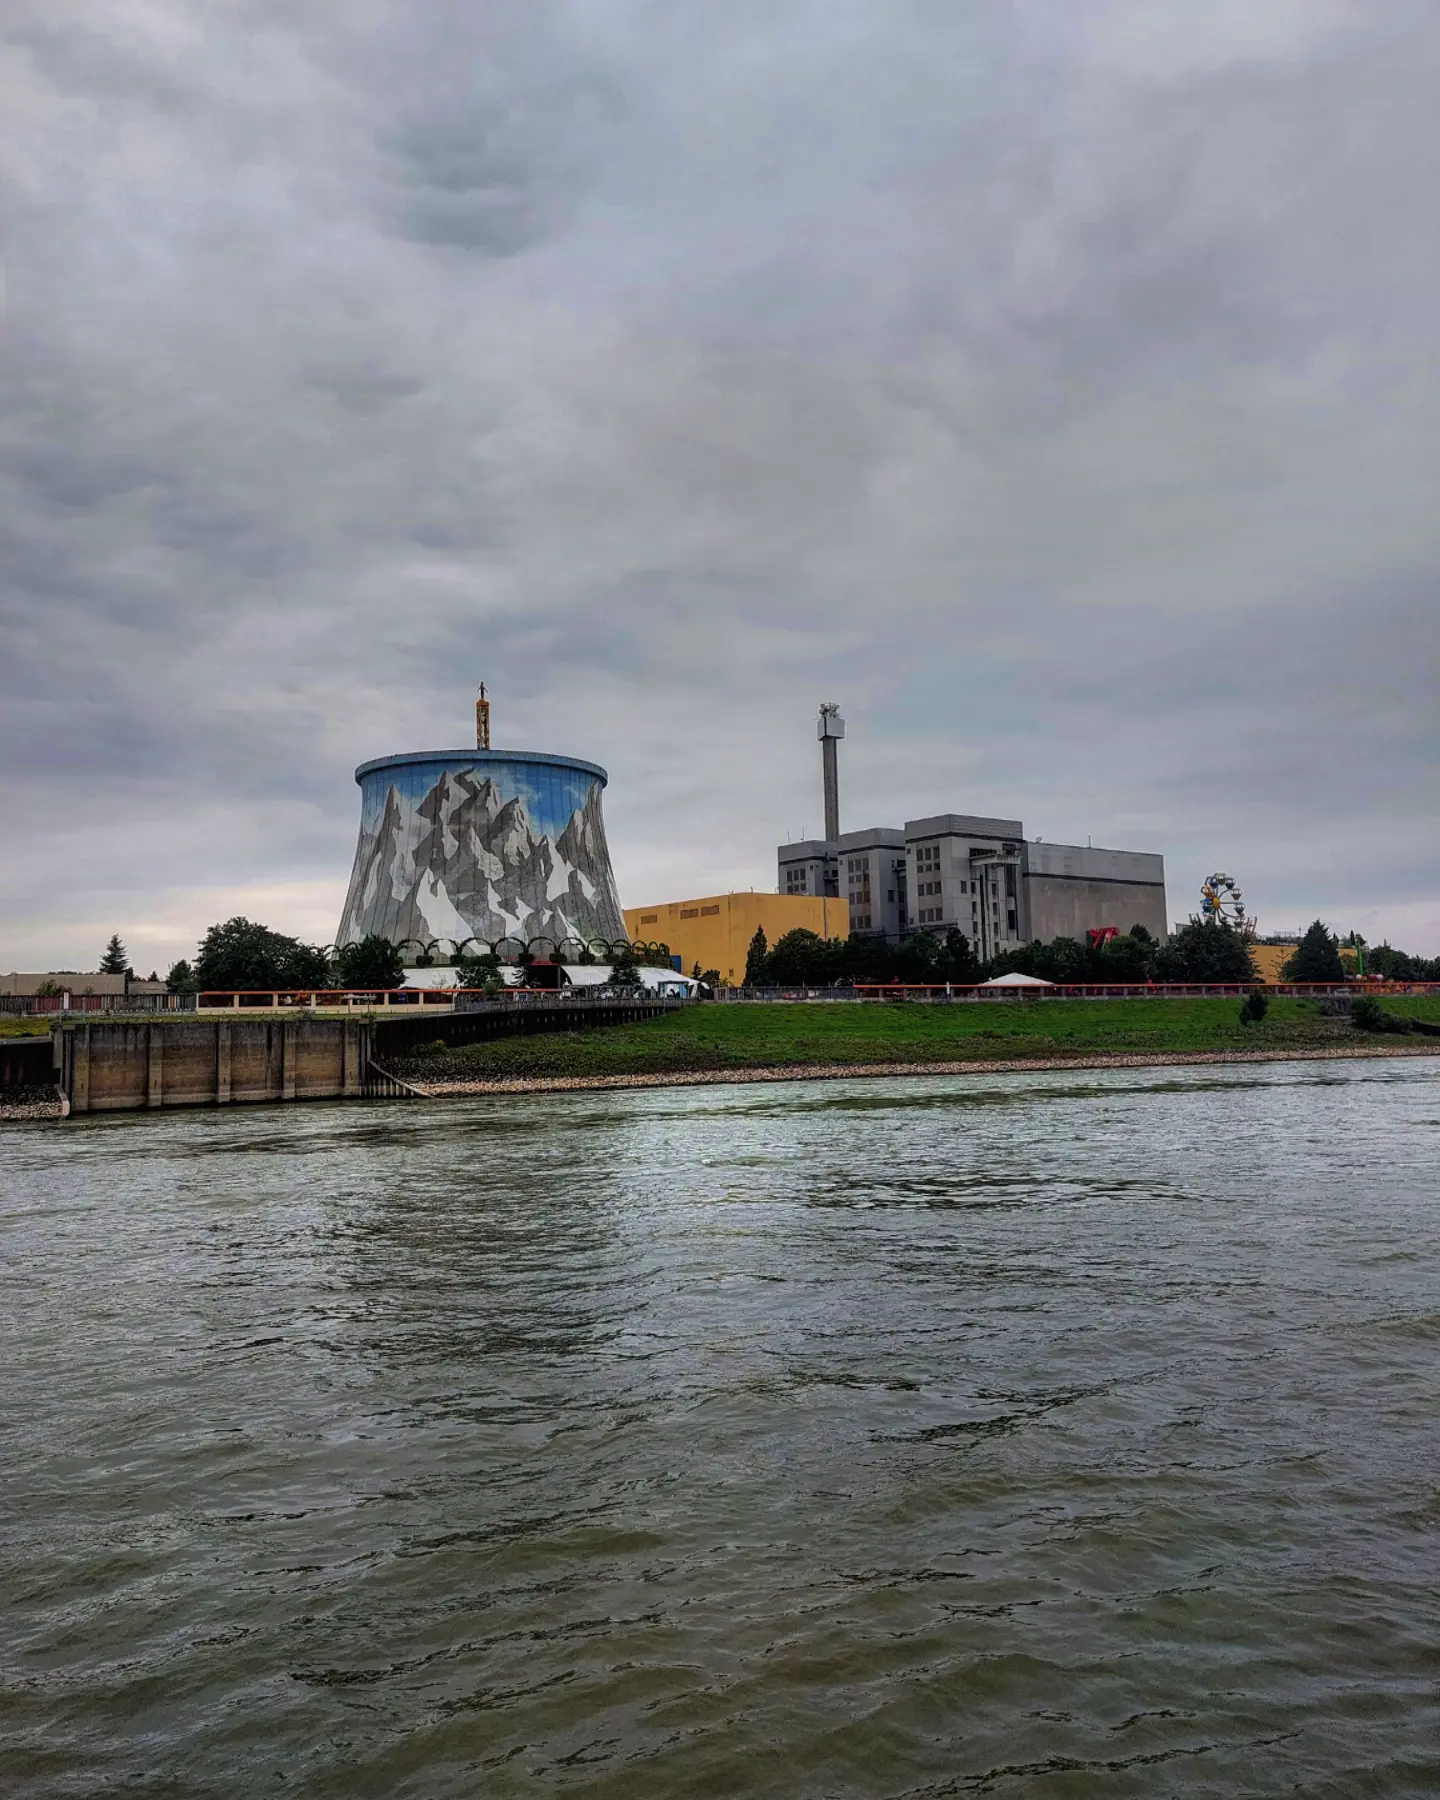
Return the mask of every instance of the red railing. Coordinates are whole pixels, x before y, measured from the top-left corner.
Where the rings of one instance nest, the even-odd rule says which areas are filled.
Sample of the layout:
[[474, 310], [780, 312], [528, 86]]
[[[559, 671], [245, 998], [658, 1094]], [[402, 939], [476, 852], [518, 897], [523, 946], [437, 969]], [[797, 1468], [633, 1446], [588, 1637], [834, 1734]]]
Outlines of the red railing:
[[453, 1006], [457, 993], [465, 991], [457, 988], [420, 989], [416, 988], [327, 990], [314, 989], [270, 990], [206, 990], [196, 996], [199, 1010], [277, 1010], [284, 1009], [410, 1007], [432, 1005]]

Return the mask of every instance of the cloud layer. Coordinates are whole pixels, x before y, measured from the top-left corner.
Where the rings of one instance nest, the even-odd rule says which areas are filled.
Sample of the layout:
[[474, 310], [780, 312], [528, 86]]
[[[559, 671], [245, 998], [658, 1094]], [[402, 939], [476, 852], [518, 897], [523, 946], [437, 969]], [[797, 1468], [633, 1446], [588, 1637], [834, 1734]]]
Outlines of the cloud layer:
[[474, 680], [495, 693], [498, 742], [578, 753], [609, 766], [609, 834], [627, 903], [774, 882], [774, 844], [819, 823], [814, 705], [839, 697], [850, 722], [842, 779], [846, 823], [893, 822], [947, 808], [1018, 815], [1045, 837], [1165, 850], [1176, 918], [1211, 866], [1236, 873], [1266, 928], [1315, 917], [1440, 952], [1436, 697], [1440, 462], [1440, 141], [1433, 129], [1440, 18], [1425, 1], [1015, 0], [944, 9], [912, 0], [786, 0], [678, 10], [651, 0], [419, 0], [419, 4], [48, 0], [10, 10], [0, 60], [6, 309], [0, 367], [0, 967], [89, 962], [117, 927], [147, 969], [187, 950], [209, 920], [240, 909], [319, 940], [333, 936], [356, 833], [355, 762], [387, 751], [465, 743]]

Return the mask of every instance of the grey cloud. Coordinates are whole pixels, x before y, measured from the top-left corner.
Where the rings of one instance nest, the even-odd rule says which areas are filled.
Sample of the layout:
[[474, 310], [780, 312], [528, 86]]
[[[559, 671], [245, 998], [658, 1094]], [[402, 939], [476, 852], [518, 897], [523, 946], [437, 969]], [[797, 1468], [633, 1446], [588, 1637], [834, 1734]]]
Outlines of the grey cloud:
[[817, 814], [809, 716], [824, 691], [847, 704], [846, 815], [885, 820], [952, 805], [1023, 815], [1034, 830], [1166, 849], [1178, 915], [1209, 862], [1233, 864], [1268, 923], [1326, 912], [1420, 927], [1438, 950], [1434, 622], [1440, 546], [1431, 490], [1440, 449], [1433, 92], [1440, 24], [1424, 5], [1214, 7], [1203, 34], [1167, 36], [1143, 5], [746, 4], [688, 12], [632, 0], [349, 8], [241, 3], [201, 16], [166, 0], [112, 26], [86, 0], [59, 0], [15, 26], [0, 72], [11, 128], [0, 151], [8, 282], [0, 448], [1, 962], [79, 954], [68, 934], [110, 919], [111, 894], [193, 936], [224, 893], [276, 894], [301, 917], [337, 916], [355, 829], [355, 761], [464, 734], [471, 681], [491, 680], [503, 739], [593, 756], [613, 771], [605, 808], [623, 896], [773, 882], [772, 844]]

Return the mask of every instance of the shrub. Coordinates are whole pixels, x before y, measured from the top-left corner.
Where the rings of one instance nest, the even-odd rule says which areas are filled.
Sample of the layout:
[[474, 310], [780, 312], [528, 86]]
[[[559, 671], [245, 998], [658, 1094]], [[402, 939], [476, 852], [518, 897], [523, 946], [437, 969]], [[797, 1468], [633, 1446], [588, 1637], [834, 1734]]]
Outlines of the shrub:
[[1239, 1009], [1240, 1022], [1245, 1026], [1260, 1023], [1267, 1014], [1269, 1003], [1268, 997], [1261, 989], [1255, 988], [1247, 997]]

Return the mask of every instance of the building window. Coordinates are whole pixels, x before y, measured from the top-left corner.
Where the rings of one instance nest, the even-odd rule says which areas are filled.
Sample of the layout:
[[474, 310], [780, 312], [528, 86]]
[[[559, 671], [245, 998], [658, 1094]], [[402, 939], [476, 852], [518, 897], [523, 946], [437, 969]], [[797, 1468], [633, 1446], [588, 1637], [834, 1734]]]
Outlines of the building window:
[[700, 916], [716, 916], [720, 914], [722, 908], [717, 904], [704, 906], [700, 908]]
[[681, 908], [679, 915], [681, 920], [697, 918], [699, 915], [699, 908]]
[[1008, 911], [1007, 916], [1008, 933], [1013, 936], [1017, 934], [1017, 914], [1013, 909]]

